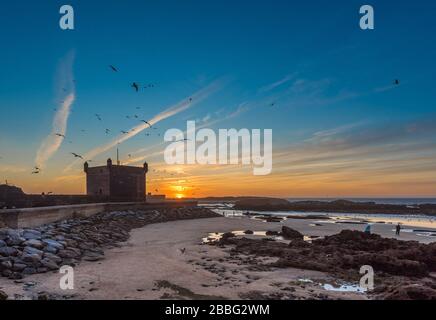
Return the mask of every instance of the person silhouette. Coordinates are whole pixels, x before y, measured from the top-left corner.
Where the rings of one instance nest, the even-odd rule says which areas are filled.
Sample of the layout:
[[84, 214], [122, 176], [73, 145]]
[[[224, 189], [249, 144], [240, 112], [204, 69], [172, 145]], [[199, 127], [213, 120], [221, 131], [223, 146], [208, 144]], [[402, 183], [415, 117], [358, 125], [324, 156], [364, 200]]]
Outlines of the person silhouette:
[[396, 235], [399, 236], [400, 236], [401, 226], [399, 222], [396, 227]]

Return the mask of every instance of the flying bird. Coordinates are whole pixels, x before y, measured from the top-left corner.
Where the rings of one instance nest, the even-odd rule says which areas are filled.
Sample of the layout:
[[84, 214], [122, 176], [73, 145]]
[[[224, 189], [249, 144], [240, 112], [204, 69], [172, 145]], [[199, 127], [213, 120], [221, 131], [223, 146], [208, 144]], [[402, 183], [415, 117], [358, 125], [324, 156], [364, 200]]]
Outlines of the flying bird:
[[140, 121], [146, 124], [151, 128], [152, 126], [148, 121], [142, 120]]
[[131, 86], [131, 87], [135, 89], [137, 93], [139, 90], [139, 84], [135, 82], [133, 82]]
[[110, 129], [105, 129], [105, 133], [108, 134], [110, 133]]
[[126, 134], [128, 134], [128, 132], [123, 130], [121, 130], [121, 133]]
[[71, 153], [75, 158], [79, 158], [83, 160], [83, 157], [81, 155], [71, 152]]
[[54, 134], [59, 137], [61, 137], [65, 139], [66, 138], [65, 135], [58, 133]]
[[112, 65], [108, 66], [113, 70], [111, 71], [118, 72], [117, 68]]
[[41, 172], [37, 170], [35, 170], [30, 173], [32, 174], [38, 174]]
[[394, 81], [394, 85], [399, 85], [400, 84], [400, 80], [396, 79]]
[[99, 114], [95, 114], [96, 118], [100, 121], [102, 121], [101, 115]]

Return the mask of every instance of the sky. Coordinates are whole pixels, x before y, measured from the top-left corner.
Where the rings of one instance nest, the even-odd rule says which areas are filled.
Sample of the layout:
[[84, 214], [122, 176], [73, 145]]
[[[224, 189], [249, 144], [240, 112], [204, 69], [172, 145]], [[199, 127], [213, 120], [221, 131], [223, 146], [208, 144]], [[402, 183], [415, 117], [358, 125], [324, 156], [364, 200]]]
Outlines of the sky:
[[[7, 181], [29, 193], [81, 194], [85, 192], [83, 161], [71, 153], [82, 155], [92, 165], [104, 165], [109, 157], [115, 159], [118, 146], [122, 164], [140, 166], [147, 160], [150, 170], [147, 179], [147, 191], [175, 197], [242, 195], [292, 197], [436, 197], [436, 104], [434, 76], [436, 69], [436, 2], [426, 0], [406, 1], [292, 1], [288, 0], [250, 1], [209, 0], [163, 1], [134, 0], [118, 1], [26, 1], [0, 4], [0, 183]], [[185, 131], [187, 120], [194, 120], [199, 127], [218, 129], [273, 129], [273, 165], [271, 175], [255, 176], [251, 165], [167, 165], [162, 154], [168, 143], [163, 140], [165, 131], [174, 127]], [[375, 11], [375, 30], [359, 29], [359, 9], [362, 4], [372, 4]], [[61, 30], [59, 8], [65, 4], [72, 5], [75, 13], [75, 30]], [[132, 82], [140, 83], [142, 89], [137, 93], [131, 86]], [[140, 119], [153, 122], [152, 130]]]

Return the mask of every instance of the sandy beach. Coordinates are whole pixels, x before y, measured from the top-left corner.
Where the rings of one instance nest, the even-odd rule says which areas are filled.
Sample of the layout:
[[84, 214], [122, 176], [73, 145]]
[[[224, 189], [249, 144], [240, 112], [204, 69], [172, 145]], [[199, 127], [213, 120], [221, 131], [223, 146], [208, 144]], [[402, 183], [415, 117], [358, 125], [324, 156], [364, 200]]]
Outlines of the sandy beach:
[[[362, 231], [365, 225], [337, 224], [317, 222], [316, 227], [313, 220], [297, 219], [289, 219], [281, 223], [269, 223], [245, 217], [226, 218], [219, 217], [203, 219], [178, 221], [151, 224], [139, 229], [132, 230], [130, 239], [118, 247], [105, 251], [105, 259], [97, 262], [82, 261], [74, 268], [75, 284], [74, 290], [61, 290], [59, 284], [62, 275], [55, 271], [49, 273], [32, 275], [16, 281], [0, 277], [0, 289], [14, 299], [28, 299], [40, 294], [49, 298], [64, 299], [257, 299], [261, 298], [288, 299], [367, 299], [365, 293], [327, 291], [321, 285], [328, 284], [339, 286], [340, 282], [325, 273], [291, 268], [270, 270], [255, 270], [246, 262], [250, 259], [269, 259], [239, 256], [235, 257], [228, 256], [228, 249], [203, 244], [202, 239], [212, 232], [226, 232], [238, 230], [248, 230], [259, 231], [274, 230], [279, 231], [284, 224], [309, 236], [323, 236], [335, 234], [344, 229], [353, 229]], [[386, 237], [395, 237], [392, 225], [384, 224], [373, 225], [373, 232]], [[403, 233], [400, 239], [430, 242], [431, 238], [417, 236], [411, 233]]]

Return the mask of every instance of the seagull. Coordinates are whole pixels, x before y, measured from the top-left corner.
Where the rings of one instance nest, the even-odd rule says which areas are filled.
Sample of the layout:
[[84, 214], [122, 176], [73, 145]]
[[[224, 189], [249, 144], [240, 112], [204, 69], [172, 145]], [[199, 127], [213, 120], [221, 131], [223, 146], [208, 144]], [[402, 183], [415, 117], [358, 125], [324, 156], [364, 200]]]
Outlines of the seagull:
[[41, 172], [37, 170], [34, 171], [32, 171], [31, 174], [38, 174]]
[[110, 129], [105, 129], [105, 133], [108, 134], [110, 133]]
[[71, 153], [74, 157], [79, 158], [83, 160], [83, 157], [81, 155], [71, 152]]
[[128, 154], [128, 157], [131, 158], [131, 154]]
[[101, 115], [97, 114], [95, 114], [95, 115], [100, 122], [102, 120]]
[[133, 82], [131, 86], [131, 87], [135, 89], [137, 93], [139, 90], [139, 84], [135, 82]]
[[190, 141], [192, 141], [190, 139], [184, 138], [185, 139], [181, 139], [174, 142]]
[[394, 85], [399, 85], [400, 84], [400, 80], [396, 79], [394, 81]]
[[275, 106], [275, 102], [273, 103], [271, 103], [270, 106], [273, 107]]
[[112, 65], [108, 66], [113, 70], [111, 71], [118, 72], [117, 68]]
[[121, 133], [126, 134], [128, 134], [128, 132], [123, 130], [121, 130]]
[[151, 128], [152, 126], [148, 121], [142, 120], [140, 121], [146, 124]]
[[66, 138], [65, 135], [58, 133], [54, 134], [59, 137], [61, 137], [65, 139]]
[[134, 115], [134, 118], [138, 119], [140, 117], [138, 115]]
[[130, 116], [128, 115], [125, 117], [128, 119], [130, 119]]

